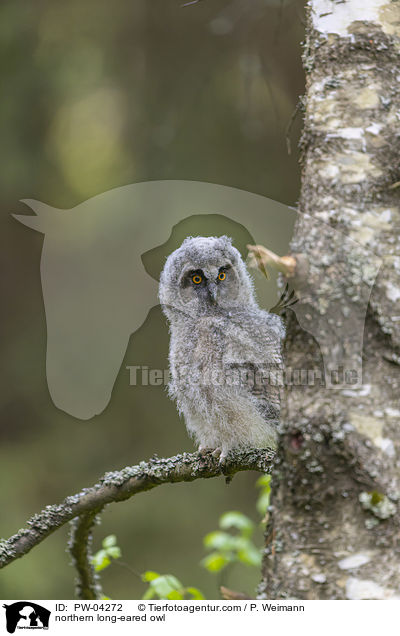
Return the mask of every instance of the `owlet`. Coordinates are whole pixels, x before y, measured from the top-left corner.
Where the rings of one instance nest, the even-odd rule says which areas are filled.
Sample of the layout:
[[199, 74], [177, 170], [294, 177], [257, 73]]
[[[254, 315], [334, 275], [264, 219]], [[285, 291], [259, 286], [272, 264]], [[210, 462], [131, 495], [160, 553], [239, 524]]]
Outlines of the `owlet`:
[[276, 431], [279, 418], [279, 379], [282, 367], [281, 346], [284, 330], [281, 318], [260, 308], [256, 300], [252, 281], [239, 252], [227, 236], [215, 237], [189, 237], [167, 258], [160, 280], [159, 295], [162, 308], [168, 319], [170, 328], [170, 341], [169, 358], [171, 380], [168, 388], [170, 397], [176, 401], [179, 412], [183, 415], [189, 433], [199, 445], [199, 450], [212, 449], [220, 453], [221, 462], [230, 450], [235, 449], [275, 447]]

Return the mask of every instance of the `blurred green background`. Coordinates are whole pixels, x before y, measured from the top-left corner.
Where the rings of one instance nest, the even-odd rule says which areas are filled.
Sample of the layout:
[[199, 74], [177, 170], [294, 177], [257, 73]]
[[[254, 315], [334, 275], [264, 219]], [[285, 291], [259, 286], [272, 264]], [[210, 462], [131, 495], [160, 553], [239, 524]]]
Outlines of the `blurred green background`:
[[[105, 190], [137, 181], [161, 179], [190, 179], [238, 187], [294, 206], [300, 189], [297, 144], [301, 122], [297, 117], [290, 131], [292, 154], [287, 153], [286, 131], [304, 86], [300, 43], [303, 37], [303, 3], [299, 0], [205, 0], [184, 8], [178, 0], [118, 0], [114, 3], [98, 0], [41, 1], [3, 0], [0, 7], [1, 76], [2, 98], [0, 102], [1, 162], [2, 351], [0, 441], [0, 535], [5, 538], [24, 524], [27, 518], [47, 505], [94, 483], [102, 473], [135, 463], [156, 453], [167, 456], [193, 448], [173, 403], [168, 400], [163, 387], [130, 387], [126, 364], [133, 364], [132, 347], [154, 368], [167, 367], [168, 331], [159, 308], [152, 309], [143, 327], [132, 336], [108, 408], [100, 415], [84, 423], [58, 410], [50, 400], [45, 377], [46, 328], [40, 280], [40, 258], [43, 236], [17, 223], [9, 214], [27, 212], [19, 200], [28, 197], [69, 208]], [[208, 598], [218, 598], [217, 580], [198, 565], [204, 554], [201, 537], [216, 528], [220, 513], [237, 508], [257, 521], [255, 473], [237, 475], [228, 487], [223, 478], [161, 487], [106, 509], [95, 534], [95, 550], [105, 535], [116, 533], [125, 565], [115, 564], [102, 575], [105, 593], [114, 598], [140, 598], [146, 588], [135, 573], [151, 569], [176, 575], [186, 585], [197, 585]], [[72, 598], [74, 573], [66, 552], [67, 528], [62, 529], [0, 573], [0, 599]], [[236, 566], [227, 576], [224, 585], [252, 594], [260, 576], [255, 569]], [[291, 228], [282, 223], [282, 238], [289, 239]]]

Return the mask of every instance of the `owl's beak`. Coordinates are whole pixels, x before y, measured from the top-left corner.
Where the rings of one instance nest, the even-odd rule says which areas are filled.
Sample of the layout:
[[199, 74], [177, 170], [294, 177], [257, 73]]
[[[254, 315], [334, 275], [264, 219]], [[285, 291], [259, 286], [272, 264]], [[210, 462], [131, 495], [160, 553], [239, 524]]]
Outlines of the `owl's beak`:
[[217, 300], [217, 287], [216, 283], [212, 282], [211, 281], [208, 285], [208, 290], [210, 299], [212, 304], [215, 304]]

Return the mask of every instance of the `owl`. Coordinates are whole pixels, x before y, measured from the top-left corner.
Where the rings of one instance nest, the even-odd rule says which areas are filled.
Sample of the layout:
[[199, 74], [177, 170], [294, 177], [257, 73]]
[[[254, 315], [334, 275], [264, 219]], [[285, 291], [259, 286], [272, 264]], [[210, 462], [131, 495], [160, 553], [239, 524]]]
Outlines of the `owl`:
[[170, 370], [169, 396], [176, 401], [179, 412], [183, 415], [188, 432], [198, 445], [200, 452], [211, 450], [224, 461], [229, 451], [236, 449], [276, 447], [276, 430], [279, 419], [279, 379], [282, 367], [281, 344], [285, 332], [281, 318], [260, 308], [256, 300], [253, 283], [239, 252], [233, 245], [229, 237], [187, 237], [180, 247], [167, 257], [160, 279], [159, 296], [162, 308], [169, 322], [170, 334], [169, 362]]

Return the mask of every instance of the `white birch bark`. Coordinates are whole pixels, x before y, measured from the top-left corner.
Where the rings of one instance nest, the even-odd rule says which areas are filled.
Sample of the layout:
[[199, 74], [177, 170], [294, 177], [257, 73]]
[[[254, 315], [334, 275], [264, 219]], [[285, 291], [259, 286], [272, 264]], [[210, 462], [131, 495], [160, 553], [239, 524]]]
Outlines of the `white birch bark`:
[[[336, 389], [316, 386], [288, 387], [282, 416], [283, 430], [279, 464], [273, 476], [273, 508], [267, 533], [261, 596], [270, 598], [379, 599], [400, 598], [400, 543], [399, 520], [400, 496], [400, 173], [400, 2], [384, 0], [309, 0], [304, 61], [306, 76], [305, 116], [302, 140], [302, 186], [299, 211], [310, 215], [315, 221], [299, 216], [291, 251], [305, 254], [309, 263], [308, 284], [296, 290], [310, 322], [320, 321], [318, 342], [300, 327], [294, 316], [289, 319], [286, 358], [287, 366], [306, 369], [321, 366], [321, 356], [333, 355], [335, 326], [349, 325], [341, 354], [358, 364], [351, 316], [366, 310], [362, 355], [362, 386]], [[369, 298], [365, 296], [372, 270], [382, 263]]]

